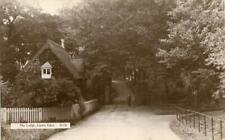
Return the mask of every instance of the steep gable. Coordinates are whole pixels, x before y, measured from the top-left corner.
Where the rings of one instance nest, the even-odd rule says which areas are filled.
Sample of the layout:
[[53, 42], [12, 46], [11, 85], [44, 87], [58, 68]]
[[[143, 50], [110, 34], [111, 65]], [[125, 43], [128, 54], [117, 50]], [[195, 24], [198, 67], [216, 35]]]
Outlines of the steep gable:
[[25, 71], [29, 70], [29, 68], [34, 61], [47, 49], [51, 50], [52, 52], [67, 69], [73, 76], [73, 77], [75, 80], [82, 79], [82, 76], [81, 75], [74, 64], [73, 64], [71, 59], [66, 51], [58, 44], [51, 40], [47, 40], [46, 44], [38, 51], [25, 67], [24, 69]]

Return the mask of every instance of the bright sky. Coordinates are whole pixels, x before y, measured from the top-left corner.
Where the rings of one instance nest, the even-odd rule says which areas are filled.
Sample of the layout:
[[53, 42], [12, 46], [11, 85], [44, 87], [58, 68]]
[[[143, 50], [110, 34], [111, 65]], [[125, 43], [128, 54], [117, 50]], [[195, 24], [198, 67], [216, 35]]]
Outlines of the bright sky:
[[52, 14], [57, 14], [59, 9], [63, 8], [64, 6], [69, 7], [70, 7], [78, 3], [81, 0], [29, 0], [29, 3], [36, 6], [38, 5], [42, 8], [44, 12]]
[[56, 11], [63, 7], [68, 0], [39, 0], [39, 5], [40, 3], [41, 8], [43, 8], [44, 12], [46, 12], [51, 14], [55, 14], [58, 12]]

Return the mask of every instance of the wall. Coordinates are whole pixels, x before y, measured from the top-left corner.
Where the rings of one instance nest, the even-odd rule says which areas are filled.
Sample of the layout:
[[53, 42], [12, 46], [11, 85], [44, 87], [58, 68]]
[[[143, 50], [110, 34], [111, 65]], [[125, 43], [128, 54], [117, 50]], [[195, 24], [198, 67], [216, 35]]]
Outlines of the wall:
[[88, 115], [92, 113], [98, 109], [98, 103], [97, 99], [92, 99], [94, 100], [91, 100], [84, 102], [84, 111], [82, 112], [82, 116], [84, 116]]
[[83, 109], [84, 107], [83, 111], [80, 106], [78, 104], [74, 104], [72, 107], [72, 111], [71, 112], [73, 120], [76, 120], [82, 118], [80, 117], [84, 117], [94, 112], [99, 108], [98, 101], [97, 99], [91, 99], [93, 100], [85, 101], [83, 104]]

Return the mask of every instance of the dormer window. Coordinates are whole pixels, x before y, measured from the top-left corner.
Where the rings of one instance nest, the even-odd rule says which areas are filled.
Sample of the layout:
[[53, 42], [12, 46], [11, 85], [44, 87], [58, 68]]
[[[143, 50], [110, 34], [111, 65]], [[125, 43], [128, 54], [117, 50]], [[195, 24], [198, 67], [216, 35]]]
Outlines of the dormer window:
[[51, 79], [52, 73], [52, 67], [50, 63], [48, 62], [44, 63], [41, 67], [41, 75], [42, 79]]

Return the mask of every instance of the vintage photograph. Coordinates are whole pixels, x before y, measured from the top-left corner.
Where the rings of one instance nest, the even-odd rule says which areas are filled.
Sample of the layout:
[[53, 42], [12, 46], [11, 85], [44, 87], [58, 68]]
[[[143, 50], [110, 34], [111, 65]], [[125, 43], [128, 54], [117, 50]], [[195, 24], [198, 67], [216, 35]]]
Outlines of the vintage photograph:
[[0, 0], [0, 133], [0, 140], [225, 140], [225, 0]]

